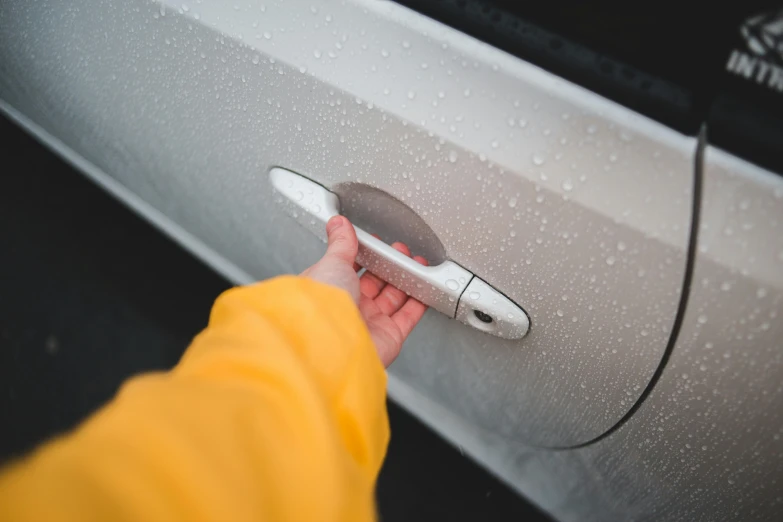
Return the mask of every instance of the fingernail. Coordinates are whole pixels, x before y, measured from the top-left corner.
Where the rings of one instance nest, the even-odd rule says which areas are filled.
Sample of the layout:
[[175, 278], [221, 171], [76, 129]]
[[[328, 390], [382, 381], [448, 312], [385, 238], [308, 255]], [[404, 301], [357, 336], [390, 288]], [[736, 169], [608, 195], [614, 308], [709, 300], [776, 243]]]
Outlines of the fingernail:
[[333, 216], [328, 222], [326, 226], [326, 231], [328, 235], [330, 233], [342, 225], [342, 217], [340, 216]]

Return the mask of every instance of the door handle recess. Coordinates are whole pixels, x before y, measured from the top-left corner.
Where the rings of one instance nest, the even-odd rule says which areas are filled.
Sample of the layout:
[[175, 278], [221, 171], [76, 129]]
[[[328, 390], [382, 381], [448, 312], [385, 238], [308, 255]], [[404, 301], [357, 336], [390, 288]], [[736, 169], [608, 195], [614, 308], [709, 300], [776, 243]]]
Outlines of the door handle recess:
[[[518, 339], [523, 337], [529, 329], [529, 320], [524, 311], [502, 294], [458, 264], [448, 260], [434, 266], [424, 266], [358, 227], [355, 228], [359, 243], [358, 264], [394, 286], [432, 308], [450, 317], [490, 334], [507, 339]], [[270, 181], [275, 190], [283, 196], [296, 219], [324, 241], [326, 237], [324, 224], [332, 217], [340, 214], [340, 204], [338, 196], [322, 186], [298, 174], [275, 166], [270, 172]]]

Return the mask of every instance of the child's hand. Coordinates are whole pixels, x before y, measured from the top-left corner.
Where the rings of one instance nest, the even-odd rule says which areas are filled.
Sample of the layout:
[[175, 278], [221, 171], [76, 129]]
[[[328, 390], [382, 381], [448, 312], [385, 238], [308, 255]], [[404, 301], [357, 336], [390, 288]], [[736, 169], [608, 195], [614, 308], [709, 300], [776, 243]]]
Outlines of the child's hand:
[[[356, 273], [361, 268], [355, 262], [358, 251], [358, 241], [353, 227], [346, 217], [335, 216], [327, 224], [328, 247], [324, 256], [314, 265], [303, 272], [303, 276], [346, 290], [356, 301], [373, 340], [380, 358], [385, 367], [389, 366], [399, 354], [404, 341], [425, 313], [427, 307], [420, 302], [381, 280], [372, 273], [366, 272], [359, 278]], [[394, 243], [392, 247], [410, 257], [410, 250], [402, 243]], [[417, 256], [413, 258], [424, 265], [428, 264], [424, 258]]]

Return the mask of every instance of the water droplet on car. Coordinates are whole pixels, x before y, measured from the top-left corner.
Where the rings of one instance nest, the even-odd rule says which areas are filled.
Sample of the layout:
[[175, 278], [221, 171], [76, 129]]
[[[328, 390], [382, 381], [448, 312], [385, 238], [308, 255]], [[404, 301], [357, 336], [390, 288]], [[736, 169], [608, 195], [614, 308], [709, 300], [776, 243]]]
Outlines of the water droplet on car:
[[480, 297], [480, 293], [478, 292], [472, 291], [474, 292], [470, 292], [469, 297], [473, 300], [478, 300]]
[[459, 284], [456, 280], [452, 279], [448, 279], [445, 284], [450, 290], [456, 290], [459, 288]]

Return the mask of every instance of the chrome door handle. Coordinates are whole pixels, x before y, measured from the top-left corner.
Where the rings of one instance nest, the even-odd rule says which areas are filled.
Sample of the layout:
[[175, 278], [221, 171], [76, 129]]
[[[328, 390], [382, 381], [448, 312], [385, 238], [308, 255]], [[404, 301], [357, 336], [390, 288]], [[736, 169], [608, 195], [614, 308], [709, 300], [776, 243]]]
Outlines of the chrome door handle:
[[[359, 243], [357, 263], [382, 279], [434, 309], [442, 313], [483, 331], [503, 338], [516, 339], [523, 337], [529, 328], [529, 321], [524, 311], [489, 285], [456, 263], [448, 260], [434, 266], [425, 266], [398, 251], [360, 228], [355, 227]], [[325, 223], [332, 217], [340, 214], [340, 203], [337, 195], [307, 178], [282, 168], [276, 167], [270, 170], [270, 183], [292, 206], [294, 217], [325, 241]]]

